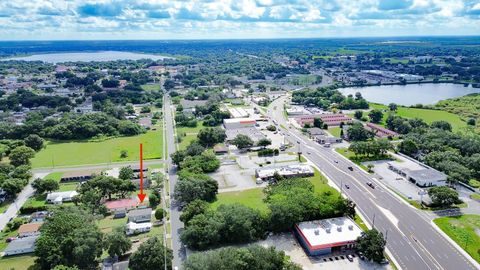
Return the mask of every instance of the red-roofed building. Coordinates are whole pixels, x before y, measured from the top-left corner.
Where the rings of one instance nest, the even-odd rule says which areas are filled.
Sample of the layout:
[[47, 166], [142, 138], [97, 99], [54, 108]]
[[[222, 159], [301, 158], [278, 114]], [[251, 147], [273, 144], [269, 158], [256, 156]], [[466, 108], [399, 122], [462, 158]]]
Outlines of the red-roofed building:
[[313, 125], [314, 119], [317, 118], [321, 119], [323, 122], [329, 126], [338, 126], [343, 122], [344, 124], [351, 123], [352, 119], [349, 117], [343, 114], [318, 114], [314, 115], [306, 115], [295, 117], [295, 119], [302, 127], [306, 124], [308, 124]]
[[138, 204], [138, 200], [135, 198], [131, 198], [127, 199], [122, 199], [118, 200], [110, 201], [105, 202], [105, 206], [111, 211], [126, 210], [134, 209]]
[[382, 138], [387, 137], [389, 136], [394, 137], [398, 135], [399, 134], [393, 131], [372, 123], [367, 123], [366, 126], [366, 128], [374, 132], [375, 136]]

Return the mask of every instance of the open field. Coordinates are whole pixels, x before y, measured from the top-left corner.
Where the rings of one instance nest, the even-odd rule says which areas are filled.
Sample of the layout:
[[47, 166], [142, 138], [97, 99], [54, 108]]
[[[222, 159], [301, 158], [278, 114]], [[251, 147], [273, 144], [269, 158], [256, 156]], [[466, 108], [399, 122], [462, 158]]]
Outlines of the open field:
[[480, 237], [478, 233], [478, 228], [480, 228], [480, 215], [463, 215], [456, 217], [444, 217], [438, 218], [434, 220], [435, 224], [439, 226], [443, 231], [468, 253], [478, 262], [480, 262]]
[[332, 127], [328, 129], [328, 131], [332, 136], [336, 137], [340, 137], [341, 130], [340, 127]]
[[[61, 166], [67, 166], [87, 164], [93, 164], [139, 160], [139, 144], [143, 142], [144, 159], [149, 159], [162, 158], [163, 141], [162, 139], [163, 133], [161, 128], [157, 128], [155, 131], [151, 130], [146, 133], [137, 136], [113, 138], [98, 142], [84, 141], [58, 142], [48, 142], [47, 147], [36, 154], [32, 161], [32, 167], [35, 168]], [[129, 155], [125, 158], [121, 158], [120, 154], [122, 150], [126, 150]]]
[[395, 160], [390, 156], [389, 155], [383, 156], [368, 156], [370, 157], [364, 156], [360, 156], [356, 157], [354, 153], [346, 148], [336, 148], [335, 151], [353, 162], [359, 166], [366, 171], [368, 171], [368, 168], [364, 165], [361, 163], [363, 162], [381, 160], [385, 160], [389, 159], [390, 160]]
[[143, 84], [145, 85], [141, 85], [141, 88], [146, 91], [160, 91], [161, 89], [160, 84]]
[[34, 263], [36, 257], [32, 255], [19, 255], [17, 256], [4, 257], [0, 259], [0, 269], [11, 270], [9, 269], [20, 270], [32, 270], [37, 268], [33, 267]]
[[[404, 107], [399, 106], [396, 112], [396, 115], [406, 118], [419, 118], [430, 124], [434, 121], [443, 120], [447, 121], [452, 125], [453, 131], [458, 131], [462, 129], [467, 127], [466, 122], [462, 120], [460, 116], [446, 111], [438, 110], [424, 109]], [[382, 109], [388, 111], [388, 107], [384, 105], [380, 104], [370, 103], [370, 107], [373, 109]], [[381, 124], [385, 125], [385, 120], [387, 119], [388, 113], [384, 113], [384, 116]]]
[[190, 143], [192, 141], [197, 138], [197, 134], [201, 129], [205, 128], [202, 121], [199, 121], [196, 127], [190, 128], [192, 127], [176, 127], [177, 135], [178, 136], [180, 136], [182, 140], [179, 144], [179, 149], [181, 150], [186, 149], [186, 148]]

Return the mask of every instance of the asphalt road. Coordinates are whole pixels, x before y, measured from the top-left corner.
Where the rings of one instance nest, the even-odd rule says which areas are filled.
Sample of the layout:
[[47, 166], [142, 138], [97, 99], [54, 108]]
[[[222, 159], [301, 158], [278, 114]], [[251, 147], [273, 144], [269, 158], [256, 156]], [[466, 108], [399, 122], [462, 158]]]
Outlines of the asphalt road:
[[[329, 178], [338, 186], [342, 188], [343, 192], [356, 203], [357, 209], [363, 216], [367, 222], [386, 235], [387, 239], [387, 247], [401, 268], [414, 270], [427, 269], [456, 269], [461, 270], [477, 269], [479, 264], [475, 265], [456, 249], [445, 237], [435, 230], [427, 217], [418, 210], [406, 204], [380, 185], [378, 181], [359, 169], [351, 162], [343, 158], [332, 149], [323, 147], [304, 136], [297, 129], [290, 128], [283, 115], [283, 105], [286, 98], [283, 97], [274, 101], [269, 107], [267, 114], [288, 129], [279, 128], [287, 135], [286, 139], [293, 144]], [[376, 184], [374, 189], [366, 185], [368, 181]], [[353, 171], [348, 170], [349, 166], [355, 167]], [[344, 188], [346, 184], [350, 185], [349, 189]]]
[[184, 227], [183, 223], [179, 219], [181, 212], [177, 205], [174, 202], [172, 197], [177, 179], [176, 171], [176, 167], [172, 165], [172, 161], [169, 154], [176, 152], [174, 130], [173, 116], [170, 99], [166, 96], [164, 104], [164, 112], [166, 136], [166, 139], [168, 155], [166, 164], [169, 172], [169, 180], [170, 202], [171, 200], [170, 209], [171, 235], [173, 256], [174, 256], [172, 263], [173, 268], [177, 267], [181, 270], [182, 263], [186, 256], [186, 252], [184, 247], [180, 240], [180, 234]]

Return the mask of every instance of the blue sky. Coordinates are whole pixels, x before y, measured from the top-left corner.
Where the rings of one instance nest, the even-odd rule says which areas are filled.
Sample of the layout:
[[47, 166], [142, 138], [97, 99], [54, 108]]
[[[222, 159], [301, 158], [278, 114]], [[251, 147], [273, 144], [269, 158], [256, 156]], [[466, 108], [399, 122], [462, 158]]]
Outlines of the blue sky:
[[275, 38], [320, 37], [393, 36], [450, 35], [480, 35], [480, 0], [218, 0], [99, 0], [95, 1], [67, 0], [0, 0], [0, 40], [47, 39], [204, 39], [227, 38]]

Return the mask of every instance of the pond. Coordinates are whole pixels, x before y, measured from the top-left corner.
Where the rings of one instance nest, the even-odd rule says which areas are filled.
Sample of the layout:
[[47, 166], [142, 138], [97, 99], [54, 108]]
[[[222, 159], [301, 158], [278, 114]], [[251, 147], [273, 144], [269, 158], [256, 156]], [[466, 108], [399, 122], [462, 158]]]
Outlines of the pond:
[[427, 83], [423, 84], [390, 85], [342, 88], [338, 90], [345, 95], [354, 94], [359, 91], [367, 101], [377, 103], [384, 104], [395, 103], [399, 105], [409, 106], [417, 104], [426, 104], [424, 105], [434, 104], [441, 100], [463, 96], [472, 93], [480, 93], [480, 88], [473, 88], [470, 84], [467, 88], [463, 84], [441, 83], [436, 84], [432, 83]]
[[49, 63], [76, 62], [97, 62], [106, 61], [127, 60], [131, 60], [150, 59], [154, 60], [173, 59], [172, 57], [158, 55], [138, 53], [127, 52], [117, 51], [101, 51], [99, 52], [83, 52], [61, 53], [37, 54], [27, 56], [7, 58], [1, 60], [4, 61], [13, 60], [36, 61], [41, 61]]

